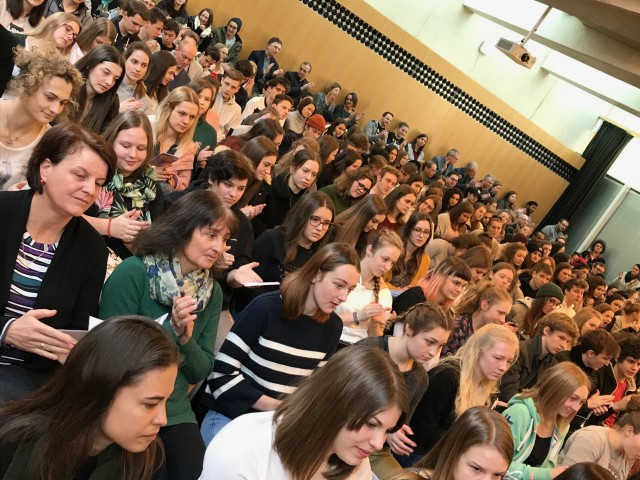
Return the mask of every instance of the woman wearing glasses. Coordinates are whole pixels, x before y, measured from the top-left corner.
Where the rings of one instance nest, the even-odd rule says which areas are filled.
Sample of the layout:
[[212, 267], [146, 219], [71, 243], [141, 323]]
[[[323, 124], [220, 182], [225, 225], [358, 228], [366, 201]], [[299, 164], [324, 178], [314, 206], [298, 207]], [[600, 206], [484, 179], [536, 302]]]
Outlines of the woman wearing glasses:
[[336, 182], [320, 189], [320, 190], [328, 195], [334, 202], [336, 213], [338, 215], [352, 206], [365, 195], [369, 192], [374, 182], [373, 176], [368, 168], [360, 168], [353, 172], [339, 177]]
[[388, 230], [378, 230], [368, 235], [366, 247], [361, 253], [360, 267], [361, 275], [358, 283], [345, 302], [336, 309], [344, 324], [341, 342], [347, 344], [352, 344], [368, 336], [381, 336], [387, 323], [391, 319], [392, 296], [382, 278], [391, 268], [401, 255], [403, 248], [402, 240], [396, 233]]
[[[330, 198], [322, 192], [314, 192], [302, 197], [288, 214], [282, 225], [265, 231], [254, 241], [252, 259], [259, 264], [253, 271], [265, 282], [282, 282], [286, 275], [302, 267], [313, 255], [320, 245], [323, 238], [332, 224], [334, 216], [334, 205]], [[234, 310], [238, 312], [244, 308], [252, 299], [263, 293], [279, 289], [276, 285], [271, 287], [245, 288], [240, 289], [234, 297]]]
[[405, 247], [403, 254], [393, 267], [385, 279], [392, 290], [400, 290], [406, 287], [412, 287], [417, 285], [419, 280], [423, 278], [427, 273], [430, 265], [430, 257], [424, 252], [424, 247], [428, 242], [432, 234], [432, 230], [430, 218], [426, 213], [414, 212], [399, 233]]

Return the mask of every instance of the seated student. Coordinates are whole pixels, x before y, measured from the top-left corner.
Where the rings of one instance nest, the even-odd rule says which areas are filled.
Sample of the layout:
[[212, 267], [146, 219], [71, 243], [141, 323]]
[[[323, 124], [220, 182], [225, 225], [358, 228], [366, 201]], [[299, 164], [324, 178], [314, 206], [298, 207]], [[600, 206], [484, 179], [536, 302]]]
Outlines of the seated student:
[[213, 351], [222, 303], [222, 292], [214, 277], [213, 266], [225, 250], [226, 242], [235, 224], [235, 219], [230, 211], [214, 193], [200, 190], [187, 194], [170, 207], [163, 216], [138, 235], [134, 243], [135, 256], [128, 258], [119, 265], [104, 285], [99, 316], [104, 319], [127, 313], [143, 314], [155, 319], [168, 314], [162, 324], [177, 344], [182, 357], [179, 373], [167, 407], [168, 425], [160, 429], [159, 435], [163, 441], [167, 458], [166, 468], [170, 478], [197, 479], [201, 471], [204, 448], [188, 398], [189, 384], [196, 384], [205, 379], [211, 370], [214, 358]]
[[336, 207], [336, 215], [341, 213], [357, 203], [361, 199], [367, 195], [373, 184], [373, 177], [369, 169], [365, 167], [360, 168], [353, 172], [339, 176], [335, 183], [321, 188], [320, 190], [331, 197]]
[[157, 51], [152, 56], [147, 77], [144, 81], [146, 89], [146, 93], [150, 100], [149, 111], [148, 115], [155, 115], [158, 105], [168, 94], [168, 85], [174, 77], [177, 70], [177, 63], [175, 57], [169, 52]]
[[137, 110], [147, 115], [151, 114], [152, 103], [146, 92], [145, 81], [150, 65], [152, 53], [146, 42], [139, 41], [131, 43], [123, 55], [125, 62], [125, 66], [123, 74], [123, 79], [117, 91], [120, 103], [119, 108], [121, 112], [128, 110]]
[[587, 398], [589, 390], [589, 379], [579, 367], [570, 362], [562, 362], [546, 371], [531, 390], [517, 395], [509, 401], [509, 406], [503, 413], [512, 430], [515, 448], [514, 456], [507, 474], [508, 478], [527, 478], [533, 480], [552, 479], [568, 468], [564, 466], [556, 466], [559, 452], [569, 429], [570, 422]]
[[199, 116], [196, 122], [196, 126], [193, 139], [198, 148], [194, 168], [193, 177], [196, 177], [200, 168], [204, 168], [209, 158], [213, 156], [217, 143], [217, 134], [214, 128], [206, 121], [207, 115], [212, 105], [219, 88], [219, 83], [213, 77], [204, 77], [191, 82], [186, 86], [191, 89], [198, 95], [199, 103]]
[[505, 375], [500, 387], [500, 401], [506, 403], [515, 395], [525, 389], [533, 388], [542, 373], [557, 363], [554, 355], [568, 349], [572, 342], [578, 338], [578, 330], [572, 319], [564, 314], [558, 312], [549, 314], [542, 318], [539, 324], [537, 335], [531, 339], [520, 342], [520, 356]]
[[617, 479], [626, 479], [634, 463], [640, 456], [640, 398], [635, 397], [627, 404], [626, 411], [616, 421], [612, 428], [601, 426], [588, 426], [570, 436], [560, 454], [558, 463], [564, 466], [570, 466], [580, 463], [593, 462], [607, 469]]
[[444, 360], [429, 372], [429, 387], [416, 408], [410, 426], [414, 434], [408, 437], [417, 444], [411, 455], [399, 457], [399, 462], [405, 466], [411, 466], [423, 455], [431, 450], [453, 424], [455, 420], [468, 409], [475, 406], [489, 406], [493, 404], [499, 380], [518, 355], [518, 342], [514, 333], [504, 326], [490, 324], [480, 328], [455, 355]]
[[389, 336], [369, 337], [361, 340], [355, 345], [374, 345], [387, 352], [403, 374], [409, 395], [409, 408], [406, 413], [404, 424], [397, 432], [388, 435], [385, 447], [371, 456], [372, 471], [380, 478], [387, 478], [390, 474], [401, 471], [401, 468], [390, 452], [400, 455], [410, 454], [415, 444], [406, 436], [413, 433], [408, 425], [415, 409], [422, 397], [428, 386], [428, 377], [423, 365], [438, 356], [442, 347], [451, 333], [452, 326], [452, 319], [441, 307], [426, 303], [415, 306], [405, 313], [400, 321], [404, 324], [404, 330], [400, 336]]
[[586, 280], [590, 288], [585, 293], [583, 300], [583, 306], [593, 306], [600, 303], [604, 301], [605, 296], [607, 289], [607, 284], [604, 278], [596, 275], [589, 275]]
[[10, 83], [8, 91], [14, 97], [0, 103], [0, 190], [5, 190], [17, 183], [25, 180], [27, 165], [32, 152], [46, 131], [50, 128], [49, 124], [67, 109], [73, 93], [82, 83], [82, 79], [77, 71], [65, 57], [52, 51], [35, 50], [30, 52], [20, 48], [17, 55], [16, 64], [20, 69], [20, 74]]
[[219, 123], [216, 128], [219, 142], [226, 137], [228, 133], [241, 123], [241, 108], [235, 101], [235, 94], [240, 88], [244, 77], [239, 70], [231, 69], [224, 78], [220, 81], [220, 88], [216, 97], [212, 110], [218, 114], [219, 119]]
[[455, 308], [456, 312], [454, 330], [451, 338], [443, 348], [442, 357], [453, 355], [468, 341], [470, 337], [482, 327], [488, 324], [494, 324], [503, 325], [512, 304], [511, 296], [503, 289], [492, 286], [490, 282], [484, 281], [469, 290]]
[[454, 423], [433, 448], [410, 469], [393, 477], [389, 477], [388, 480], [411, 480], [432, 479], [463, 480], [487, 478], [503, 478], [507, 471], [514, 451], [513, 439], [508, 423], [500, 414], [483, 406], [468, 408]]
[[397, 169], [391, 166], [384, 166], [376, 178], [376, 181], [369, 193], [372, 194], [377, 194], [385, 198], [395, 187], [398, 183], [398, 179], [401, 173]]
[[[80, 20], [70, 13], [58, 12], [48, 17], [32, 32], [28, 34], [16, 33], [12, 33], [17, 47], [21, 47], [28, 51], [32, 51], [36, 49], [57, 51], [68, 59], [73, 45], [81, 29]], [[2, 45], [2, 50], [8, 49], [12, 53], [11, 45]], [[15, 76], [18, 72], [14, 69], [12, 75]]]
[[553, 277], [552, 277], [551, 281], [560, 287], [564, 282], [572, 278], [572, 272], [573, 268], [571, 267], [570, 263], [566, 262], [559, 262], [556, 266]]
[[620, 348], [620, 353], [615, 363], [598, 370], [598, 390], [603, 394], [610, 394], [614, 396], [613, 402], [607, 412], [592, 419], [589, 423], [601, 423], [607, 426], [612, 426], [620, 412], [625, 410], [632, 395], [637, 393], [636, 376], [640, 368], [640, 338], [634, 334], [623, 332], [619, 332], [613, 335]]
[[576, 313], [576, 307], [580, 306], [584, 293], [588, 289], [588, 285], [586, 281], [575, 278], [569, 280], [562, 284], [562, 288], [564, 295], [564, 300], [561, 305], [557, 309], [558, 312], [564, 313], [573, 318]]
[[585, 307], [579, 310], [574, 319], [579, 332], [579, 337], [576, 343], [580, 343], [580, 339], [587, 333], [598, 329], [602, 323], [602, 318], [599, 312], [598, 312], [593, 308], [589, 307]]
[[590, 389], [588, 399], [577, 414], [572, 424], [572, 430], [576, 430], [588, 423], [593, 412], [596, 416], [605, 412], [614, 399], [613, 395], [598, 391], [598, 372], [601, 368], [609, 366], [611, 360], [616, 360], [620, 352], [620, 347], [613, 337], [603, 328], [584, 334], [580, 344], [575, 346], [570, 350], [563, 351], [555, 356], [559, 362], [568, 361], [572, 362], [581, 368], [590, 380]]
[[601, 322], [600, 328], [604, 328], [608, 330], [608, 327], [614, 319], [614, 315], [613, 308], [607, 303], [603, 303], [596, 306], [595, 309], [600, 314], [602, 323]]
[[622, 330], [625, 331], [637, 332], [640, 328], [640, 303], [631, 300], [627, 300], [622, 308], [621, 315], [615, 316], [615, 323], [612, 330], [614, 332]]
[[112, 45], [116, 36], [115, 25], [105, 17], [92, 19], [87, 25], [83, 27], [71, 49], [69, 56], [70, 61], [74, 64], [90, 51], [101, 44]]
[[180, 24], [175, 20], [171, 18], [167, 18], [164, 23], [164, 27], [162, 29], [160, 37], [157, 39], [159, 44], [160, 50], [172, 52], [176, 47], [174, 42], [178, 37], [180, 33]]
[[514, 305], [510, 314], [509, 321], [517, 327], [517, 334], [521, 340], [526, 340], [534, 337], [538, 329], [539, 322], [544, 316], [554, 312], [563, 301], [564, 295], [560, 287], [550, 282], [537, 289], [535, 301], [527, 298], [517, 300]]
[[325, 243], [338, 242], [344, 242], [355, 247], [356, 251], [361, 251], [364, 247], [369, 233], [376, 230], [386, 214], [386, 206], [383, 199], [378, 195], [368, 195], [353, 206], [336, 216], [332, 227], [325, 238]]
[[553, 274], [553, 269], [548, 265], [546, 263], [538, 262], [529, 269], [527, 273], [522, 273], [519, 277], [520, 283], [519, 287], [524, 297], [532, 298], [536, 298], [537, 290], [549, 282]]
[[360, 264], [361, 274], [357, 285], [343, 304], [336, 308], [336, 312], [340, 317], [343, 323], [343, 331], [340, 339], [342, 343], [352, 344], [368, 336], [377, 337], [383, 333], [387, 323], [391, 319], [392, 294], [381, 277], [390, 270], [401, 254], [403, 246], [400, 237], [394, 232], [386, 230], [377, 230], [368, 235], [365, 248], [360, 251]]
[[[4, 478], [132, 478], [150, 480], [153, 473], [163, 461], [161, 441], [155, 435], [166, 423], [165, 404], [173, 388], [179, 362], [176, 344], [163, 329], [149, 319], [131, 316], [117, 318], [101, 324], [84, 336], [73, 349], [65, 363], [45, 386], [28, 398], [0, 407], [0, 417], [3, 426], [0, 430], [0, 475]], [[59, 449], [64, 443], [64, 455]]]
[[[113, 179], [103, 186], [95, 202], [85, 213], [84, 217], [103, 237], [107, 245], [119, 259], [125, 259], [131, 256], [132, 243], [140, 232], [149, 226], [152, 220], [158, 219], [166, 209], [165, 198], [156, 183], [152, 167], [148, 164], [153, 147], [153, 135], [151, 125], [147, 117], [138, 111], [127, 111], [118, 115], [106, 130], [104, 137], [113, 148], [117, 157], [117, 169]], [[116, 267], [109, 262], [108, 274]]]
[[[458, 258], [460, 258], [465, 261], [470, 268], [472, 273], [471, 284], [474, 285], [481, 281], [491, 269], [492, 265], [491, 250], [484, 244], [482, 244], [469, 249]], [[481, 240], [488, 237], [478, 237]]]
[[[302, 138], [293, 143], [292, 148], [285, 154], [281, 156], [278, 162], [274, 167], [274, 176], [278, 176], [287, 171], [290, 170], [295, 154], [304, 149], [308, 150], [318, 157], [320, 161], [320, 144], [315, 140], [306, 138]], [[316, 175], [316, 189], [317, 187], [317, 177]]]
[[425, 247], [425, 252], [430, 258], [429, 272], [433, 270], [443, 261], [448, 257], [459, 257], [472, 247], [479, 246], [481, 243], [477, 235], [471, 234], [466, 234], [455, 238], [450, 242], [446, 240], [438, 238], [433, 238]]
[[385, 219], [379, 226], [382, 229], [388, 229], [396, 232], [405, 224], [405, 217], [411, 210], [416, 199], [416, 196], [413, 192], [410, 186], [404, 184], [397, 187], [385, 197], [385, 203], [387, 207], [387, 215]]
[[125, 63], [121, 54], [115, 47], [108, 45], [101, 45], [91, 51], [76, 63], [76, 67], [85, 80], [85, 84], [81, 86], [79, 94], [76, 98], [77, 106], [69, 116], [69, 120], [81, 122], [83, 126], [97, 133], [102, 133], [119, 111], [119, 104], [117, 90], [123, 78], [123, 72]]
[[[256, 264], [255, 272], [264, 282], [282, 282], [286, 275], [302, 267], [322, 245], [322, 240], [332, 223], [334, 216], [334, 207], [330, 198], [322, 192], [313, 192], [303, 197], [291, 210], [282, 224], [272, 229], [268, 229], [258, 236], [253, 244], [251, 257]], [[234, 311], [239, 312], [254, 298], [264, 293], [279, 289], [273, 286], [235, 290]], [[233, 285], [238, 289], [242, 285]]]
[[303, 134], [304, 127], [307, 119], [313, 115], [315, 111], [315, 106], [312, 98], [307, 97], [302, 99], [294, 110], [290, 111], [287, 116], [287, 123], [288, 129], [299, 134]]
[[[296, 153], [293, 158], [289, 169], [273, 179], [270, 193], [265, 202], [266, 206], [259, 217], [259, 221], [267, 228], [274, 228], [282, 223], [291, 209], [309, 190], [314, 184], [321, 165], [318, 156], [307, 149], [303, 149]], [[256, 235], [262, 232], [265, 228], [255, 228]]]
[[621, 290], [629, 290], [636, 289], [640, 288], [640, 264], [633, 264], [628, 272], [620, 272], [616, 278], [612, 285], [617, 287]]
[[467, 223], [469, 221], [474, 210], [471, 204], [463, 201], [448, 211], [441, 213], [437, 216], [437, 221], [436, 236], [447, 241], [451, 241], [456, 238], [467, 233], [468, 230]]
[[394, 298], [392, 311], [398, 314], [402, 313], [415, 304], [427, 301], [440, 305], [448, 311], [455, 301], [464, 290], [471, 278], [471, 273], [469, 268], [465, 262], [455, 257], [450, 257], [444, 261], [434, 270], [430, 272], [413, 287], [410, 287], [398, 296]]
[[196, 146], [193, 140], [200, 108], [198, 95], [191, 89], [187, 87], [178, 87], [170, 92], [159, 105], [154, 126], [154, 155], [165, 153], [178, 157], [177, 160], [165, 166], [156, 167], [155, 171], [160, 187], [167, 193], [186, 189], [191, 180], [196, 152]]
[[503, 289], [510, 292], [514, 283], [514, 279], [516, 278], [515, 269], [510, 265], [504, 262], [495, 263], [487, 276], [492, 285]]
[[98, 232], [80, 216], [94, 202], [100, 191], [100, 186], [111, 180], [116, 167], [116, 156], [111, 147], [100, 137], [74, 123], [68, 122], [49, 129], [32, 152], [26, 174], [29, 189], [15, 192], [0, 192], [0, 251], [3, 257], [0, 290], [0, 406], [8, 401], [22, 398], [43, 384], [66, 358], [76, 342], [71, 336], [60, 331], [64, 329], [87, 330], [89, 315], [96, 315], [99, 297], [106, 270], [107, 249]]
[[332, 121], [334, 117], [333, 112], [336, 106], [335, 100], [336, 100], [341, 90], [340, 84], [336, 82], [332, 82], [322, 91], [315, 94], [314, 97], [315, 111], [324, 117], [328, 122]]
[[[255, 299], [239, 314], [214, 363], [202, 403], [208, 410], [201, 427], [201, 434], [207, 444], [232, 419], [249, 412], [275, 410], [284, 396], [295, 391], [295, 384], [325, 362], [337, 349], [342, 323], [334, 311], [347, 297], [358, 281], [359, 271], [359, 260], [354, 250], [346, 244], [334, 243], [322, 248], [298, 270], [285, 277], [278, 292], [269, 292]], [[252, 372], [248, 376], [240, 372]]]
[[[146, 42], [152, 52], [160, 51], [160, 47], [156, 39], [160, 36], [166, 21], [166, 14], [153, 5], [149, 10], [149, 20], [147, 24], [141, 28], [138, 34], [139, 40]], [[115, 37], [115, 30], [114, 35]]]
[[272, 167], [274, 166], [277, 160], [277, 146], [274, 141], [263, 135], [260, 135], [247, 141], [240, 151], [247, 157], [254, 167], [254, 177], [248, 184], [246, 189], [238, 203], [238, 205], [244, 213], [250, 220], [260, 214], [266, 205], [265, 200], [268, 192], [266, 180], [271, 178]]
[[210, 443], [206, 457], [202, 480], [245, 478], [257, 480], [287, 480], [321, 478], [339, 478], [361, 480], [373, 478], [368, 456], [382, 447], [388, 434], [396, 431], [402, 424], [408, 408], [407, 391], [400, 372], [389, 356], [376, 347], [364, 347], [340, 351], [308, 378], [272, 412], [252, 413], [234, 420]]
[[282, 141], [284, 131], [277, 121], [273, 118], [266, 116], [250, 126], [244, 126], [248, 130], [241, 134], [237, 135], [239, 128], [234, 129], [233, 133], [222, 140], [219, 144], [220, 147], [225, 147], [233, 150], [240, 151], [249, 140], [258, 136], [265, 136], [277, 144]]
[[424, 253], [424, 247], [428, 241], [431, 235], [432, 229], [430, 218], [426, 213], [415, 212], [409, 218], [400, 231], [400, 236], [404, 244], [404, 252], [395, 264], [390, 272], [386, 275], [385, 280], [391, 289], [395, 290], [399, 290], [405, 287], [413, 287], [427, 274], [429, 267], [430, 259], [428, 255]]
[[[339, 178], [354, 172], [362, 166], [362, 156], [357, 152], [351, 149], [346, 149], [337, 154], [333, 162], [324, 166], [324, 167], [318, 176], [318, 187], [321, 188], [335, 183]], [[325, 136], [320, 137], [321, 139], [327, 137]], [[372, 191], [370, 187], [368, 191]]]
[[305, 138], [318, 141], [317, 140], [321, 137], [324, 132], [325, 125], [325, 121], [321, 115], [317, 114], [312, 114], [306, 121], [301, 135], [290, 130], [286, 132], [279, 149], [280, 156], [286, 154], [291, 148], [293, 143], [301, 138]]
[[[265, 85], [263, 94], [255, 96], [247, 102], [242, 112], [242, 119], [244, 120], [249, 116], [273, 105], [276, 96], [288, 93], [287, 92], [287, 82], [284, 77], [270, 79]], [[291, 106], [293, 102], [289, 96]]]

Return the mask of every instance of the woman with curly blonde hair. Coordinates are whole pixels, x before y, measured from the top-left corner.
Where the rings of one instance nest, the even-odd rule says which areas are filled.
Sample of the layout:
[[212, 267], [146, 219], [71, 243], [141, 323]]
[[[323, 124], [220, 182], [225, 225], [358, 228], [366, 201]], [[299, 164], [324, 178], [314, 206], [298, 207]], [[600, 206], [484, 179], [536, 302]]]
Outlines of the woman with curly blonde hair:
[[455, 355], [444, 360], [429, 372], [429, 387], [417, 407], [410, 423], [413, 434], [411, 438], [416, 444], [411, 455], [399, 458], [403, 466], [409, 466], [430, 450], [443, 436], [457, 418], [468, 409], [475, 406], [491, 406], [497, 397], [499, 380], [515, 360], [519, 351], [519, 343], [515, 334], [504, 325], [488, 324], [479, 329]]
[[15, 63], [20, 69], [20, 74], [9, 84], [9, 92], [15, 97], [9, 100], [0, 100], [0, 190], [4, 190], [13, 185], [26, 179], [26, 168], [31, 153], [42, 136], [50, 127], [50, 122], [66, 110], [69, 103], [73, 101], [73, 93], [83, 81], [81, 75], [64, 56], [54, 51], [36, 50], [32, 52], [19, 48]]

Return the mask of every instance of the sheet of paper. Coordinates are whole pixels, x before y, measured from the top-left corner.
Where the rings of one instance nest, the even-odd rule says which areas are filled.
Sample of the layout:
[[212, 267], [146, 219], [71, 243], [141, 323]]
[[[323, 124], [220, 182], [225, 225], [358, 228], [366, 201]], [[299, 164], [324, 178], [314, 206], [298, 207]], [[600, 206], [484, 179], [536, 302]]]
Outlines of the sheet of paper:
[[88, 332], [89, 331], [81, 330], [71, 330], [61, 329], [60, 332], [64, 333], [69, 335], [77, 341], [81, 340]]
[[246, 287], [256, 287], [271, 286], [275, 286], [280, 285], [280, 282], [248, 282], [244, 284], [242, 284]]

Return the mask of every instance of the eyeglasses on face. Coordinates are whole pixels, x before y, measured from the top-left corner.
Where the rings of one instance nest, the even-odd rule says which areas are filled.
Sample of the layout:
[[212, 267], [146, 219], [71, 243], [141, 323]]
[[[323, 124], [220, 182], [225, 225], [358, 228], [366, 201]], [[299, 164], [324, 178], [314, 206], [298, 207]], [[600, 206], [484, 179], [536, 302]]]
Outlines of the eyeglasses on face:
[[358, 187], [358, 190], [361, 191], [365, 192], [365, 193], [370, 191], [370, 188], [363, 184], [361, 181], [357, 180], [356, 179], [356, 183]]
[[64, 27], [65, 31], [66, 34], [71, 35], [74, 41], [77, 39], [78, 35], [72, 26], [68, 24], [63, 24], [62, 26]]
[[431, 232], [430, 229], [423, 229], [416, 227], [415, 227], [411, 230], [417, 235], [424, 235], [428, 236]]
[[309, 222], [311, 226], [316, 227], [321, 226], [323, 230], [328, 230], [332, 224], [332, 222], [327, 220], [321, 220], [323, 219], [317, 216], [312, 216], [309, 218]]

